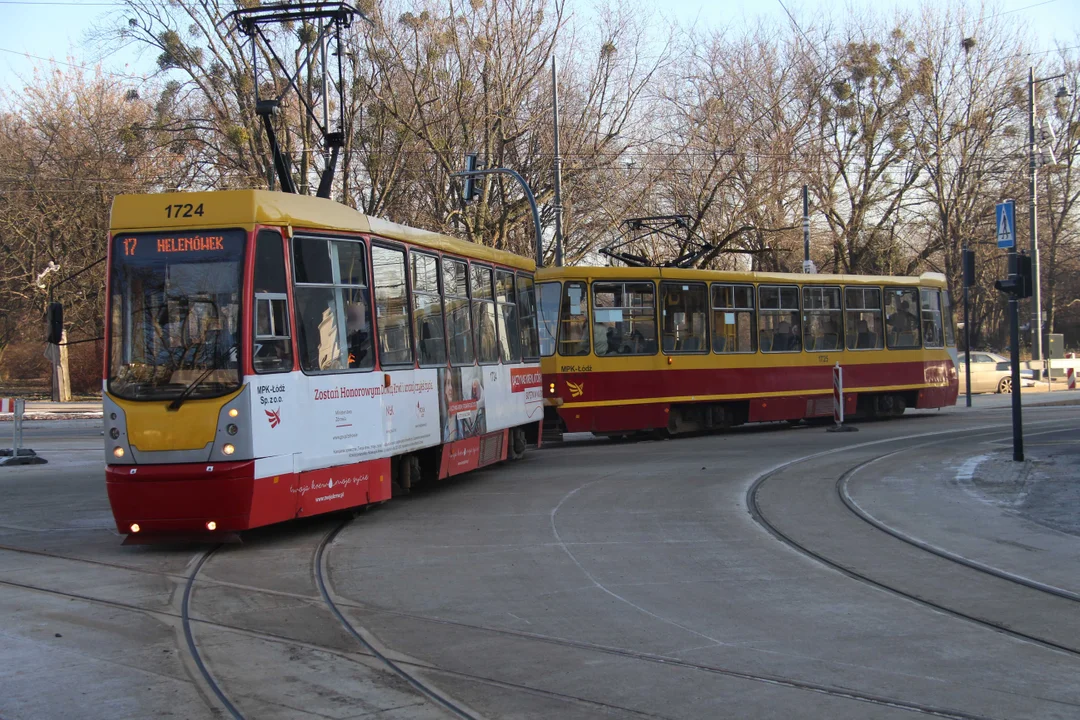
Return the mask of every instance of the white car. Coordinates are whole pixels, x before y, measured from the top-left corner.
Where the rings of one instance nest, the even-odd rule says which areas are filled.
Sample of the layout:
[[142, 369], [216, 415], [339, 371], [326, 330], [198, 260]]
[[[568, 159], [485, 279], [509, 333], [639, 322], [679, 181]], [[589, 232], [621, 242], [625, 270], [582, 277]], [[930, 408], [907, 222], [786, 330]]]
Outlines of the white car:
[[[1009, 359], [994, 353], [974, 351], [971, 354], [971, 389], [973, 393], [984, 392], [1010, 393], [1012, 388], [1011, 365]], [[966, 383], [965, 374], [966, 370], [965, 357], [966, 353], [959, 353], [958, 359], [959, 388], [961, 393], [966, 392]], [[1034, 387], [1035, 383], [1033, 370], [1020, 369], [1022, 387]]]

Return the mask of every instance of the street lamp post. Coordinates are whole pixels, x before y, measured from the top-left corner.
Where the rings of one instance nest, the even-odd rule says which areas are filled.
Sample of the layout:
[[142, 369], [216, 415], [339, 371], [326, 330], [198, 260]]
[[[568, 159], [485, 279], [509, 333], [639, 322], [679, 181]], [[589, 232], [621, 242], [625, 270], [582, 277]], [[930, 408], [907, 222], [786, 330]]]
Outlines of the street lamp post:
[[[1030, 252], [1033, 280], [1032, 305], [1032, 362], [1042, 361], [1042, 322], [1041, 289], [1038, 245], [1037, 210], [1037, 186], [1036, 182], [1037, 166], [1035, 150], [1035, 103], [1034, 96], [1035, 86], [1041, 83], [1065, 77], [1065, 73], [1036, 79], [1034, 75], [1034, 68], [1029, 68], [1028, 88], [1029, 132], [1029, 218]], [[1067, 96], [1068, 92], [1063, 86], [1057, 93], [1058, 97]], [[1034, 370], [1038, 377], [1039, 370]]]

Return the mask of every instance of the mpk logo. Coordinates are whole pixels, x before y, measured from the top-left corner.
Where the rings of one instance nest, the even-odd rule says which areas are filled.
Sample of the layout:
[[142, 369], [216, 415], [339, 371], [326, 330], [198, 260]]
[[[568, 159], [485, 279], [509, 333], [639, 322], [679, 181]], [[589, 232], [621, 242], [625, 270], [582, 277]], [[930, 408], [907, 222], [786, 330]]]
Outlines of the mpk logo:
[[574, 383], [569, 381], [565, 381], [570, 391], [572, 397], [575, 398], [580, 397], [583, 393], [583, 389], [584, 383]]
[[280, 407], [276, 410], [266, 410], [264, 411], [268, 418], [268, 421], [272, 429], [277, 427], [281, 423], [280, 414]]

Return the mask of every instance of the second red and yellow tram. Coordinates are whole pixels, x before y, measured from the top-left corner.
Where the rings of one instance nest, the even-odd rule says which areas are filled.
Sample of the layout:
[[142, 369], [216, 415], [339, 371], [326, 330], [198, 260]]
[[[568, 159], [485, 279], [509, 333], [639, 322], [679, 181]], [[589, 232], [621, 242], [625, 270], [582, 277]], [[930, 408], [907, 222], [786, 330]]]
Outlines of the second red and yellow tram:
[[844, 370], [845, 413], [879, 417], [901, 414], [905, 408], [935, 408], [955, 404], [958, 392], [954, 325], [944, 277], [938, 274], [907, 277], [749, 273], [662, 268], [568, 267], [541, 269], [537, 274], [541, 350], [548, 432], [566, 431], [618, 435], [647, 431], [675, 433], [757, 422], [805, 419], [833, 414], [832, 369], [838, 362]]

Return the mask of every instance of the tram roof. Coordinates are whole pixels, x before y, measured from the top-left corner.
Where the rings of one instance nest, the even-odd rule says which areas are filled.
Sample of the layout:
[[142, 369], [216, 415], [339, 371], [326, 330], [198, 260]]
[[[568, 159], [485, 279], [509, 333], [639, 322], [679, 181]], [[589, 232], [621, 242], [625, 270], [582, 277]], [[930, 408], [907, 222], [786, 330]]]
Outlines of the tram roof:
[[856, 284], [906, 286], [930, 285], [944, 287], [947, 281], [943, 274], [930, 272], [917, 276], [880, 276], [845, 274], [818, 274], [722, 271], [718, 270], [645, 267], [585, 266], [567, 266], [558, 268], [543, 268], [537, 271], [537, 279], [648, 280], [668, 279], [672, 280], [791, 284], [830, 284], [851, 285]]
[[[112, 202], [111, 229], [115, 231], [156, 231], [176, 229], [202, 229], [237, 227], [250, 229], [256, 225], [287, 226], [297, 230], [318, 230], [363, 233], [427, 248], [530, 271], [536, 268], [532, 259], [438, 233], [402, 225], [367, 215], [347, 206], [328, 199], [266, 190], [235, 190], [128, 195], [117, 195]], [[188, 205], [203, 206], [202, 216], [170, 217], [167, 207]]]

